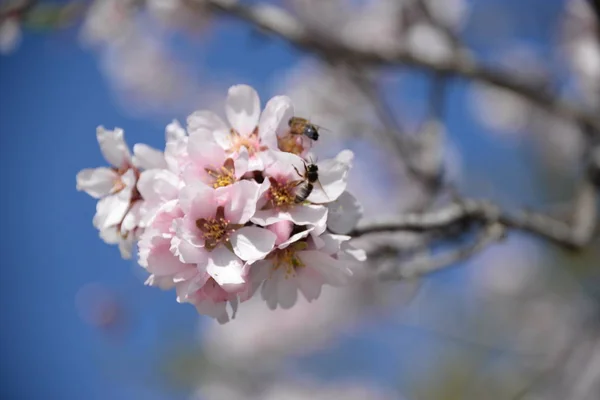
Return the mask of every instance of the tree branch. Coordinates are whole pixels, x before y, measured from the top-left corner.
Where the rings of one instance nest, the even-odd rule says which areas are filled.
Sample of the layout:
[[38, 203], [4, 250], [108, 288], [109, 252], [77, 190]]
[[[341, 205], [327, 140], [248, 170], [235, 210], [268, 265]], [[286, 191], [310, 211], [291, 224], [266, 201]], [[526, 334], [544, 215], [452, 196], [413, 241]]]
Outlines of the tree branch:
[[521, 231], [529, 233], [571, 250], [578, 250], [587, 245], [591, 237], [583, 237], [569, 224], [543, 214], [522, 211], [517, 215], [511, 215], [490, 202], [470, 199], [461, 201], [431, 212], [406, 214], [381, 220], [364, 221], [350, 234], [356, 237], [377, 232], [411, 231], [416, 232], [438, 231], [448, 229], [460, 223], [468, 223], [479, 222], [487, 224], [497, 222], [509, 229]]
[[262, 30], [285, 40], [298, 48], [314, 52], [325, 58], [331, 57], [354, 64], [381, 65], [400, 65], [427, 69], [437, 73], [461, 77], [507, 89], [521, 96], [540, 107], [559, 116], [591, 126], [600, 132], [600, 118], [595, 114], [573, 103], [555, 96], [548, 92], [544, 85], [530, 83], [521, 78], [480, 65], [470, 57], [455, 52], [448, 60], [436, 61], [414, 54], [404, 48], [385, 54], [370, 50], [352, 48], [340, 42], [324, 37], [314, 35], [292, 16], [280, 7], [269, 5], [257, 5], [253, 6], [240, 4], [237, 0], [194, 0], [203, 2], [214, 10], [245, 21]]
[[486, 226], [479, 234], [474, 242], [464, 247], [449, 251], [439, 256], [430, 258], [418, 258], [406, 263], [400, 264], [398, 268], [384, 273], [381, 273], [379, 277], [383, 280], [398, 280], [414, 278], [423, 275], [429, 274], [454, 265], [469, 258], [485, 249], [487, 246], [503, 238], [505, 233], [505, 227], [499, 223], [493, 223]]

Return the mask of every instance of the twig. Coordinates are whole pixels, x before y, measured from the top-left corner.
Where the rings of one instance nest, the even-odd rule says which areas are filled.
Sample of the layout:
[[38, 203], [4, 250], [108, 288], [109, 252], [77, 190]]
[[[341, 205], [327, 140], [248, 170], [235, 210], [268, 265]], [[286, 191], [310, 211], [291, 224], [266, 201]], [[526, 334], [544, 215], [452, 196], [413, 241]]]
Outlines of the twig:
[[454, 250], [449, 251], [439, 256], [431, 258], [420, 258], [400, 265], [396, 270], [383, 273], [379, 276], [383, 280], [398, 280], [414, 278], [421, 275], [429, 274], [454, 265], [469, 258], [483, 250], [490, 244], [503, 238], [505, 233], [505, 228], [502, 224], [496, 223], [492, 223], [479, 233], [475, 241], [471, 245]]
[[203, 2], [215, 10], [245, 21], [264, 31], [279, 37], [302, 49], [311, 51], [325, 57], [331, 57], [354, 64], [377, 65], [398, 65], [428, 69], [434, 72], [471, 79], [475, 81], [500, 87], [512, 91], [540, 107], [558, 116], [590, 125], [600, 132], [600, 119], [596, 114], [582, 108], [578, 105], [553, 95], [546, 90], [545, 85], [531, 84], [523, 79], [504, 72], [489, 68], [479, 64], [468, 56], [457, 53], [443, 61], [435, 61], [403, 49], [384, 54], [376, 51], [354, 48], [332, 39], [314, 35], [292, 16], [280, 7], [269, 5], [244, 5], [235, 0], [195, 0]]

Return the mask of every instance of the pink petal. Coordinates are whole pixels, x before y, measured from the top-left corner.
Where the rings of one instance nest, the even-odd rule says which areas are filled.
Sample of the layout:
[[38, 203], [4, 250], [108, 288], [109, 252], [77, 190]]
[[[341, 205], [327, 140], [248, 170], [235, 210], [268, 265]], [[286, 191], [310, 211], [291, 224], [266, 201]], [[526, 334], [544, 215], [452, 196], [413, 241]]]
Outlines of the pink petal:
[[235, 184], [222, 188], [224, 195], [228, 195], [228, 200], [224, 205], [226, 218], [235, 224], [244, 224], [249, 221], [256, 211], [257, 204], [260, 185], [254, 181], [244, 180], [235, 183]]
[[283, 243], [289, 239], [293, 228], [293, 223], [290, 221], [279, 221], [267, 227], [267, 228], [276, 235], [275, 245], [279, 245]]
[[105, 159], [112, 165], [120, 169], [124, 165], [130, 163], [131, 155], [128, 147], [124, 140], [124, 133], [122, 129], [116, 127], [113, 131], [107, 130], [102, 126], [97, 127], [97, 139], [99, 143], [101, 151]]
[[227, 157], [224, 150], [220, 146], [215, 143], [208, 142], [203, 138], [196, 135], [191, 135], [188, 140], [188, 152], [192, 162], [199, 168], [203, 169], [207, 167], [214, 169], [219, 169], [224, 163]]
[[101, 167], [102, 168], [88, 169], [81, 170], [77, 175], [77, 185], [76, 187], [78, 191], [84, 191], [94, 198], [99, 198], [109, 195], [114, 186], [115, 180], [118, 179], [118, 175], [113, 169]]
[[228, 92], [228, 96], [226, 102], [226, 115], [232, 127], [242, 136], [249, 136], [258, 125], [260, 114], [260, 100], [256, 91], [248, 85], [237, 85], [231, 87]]
[[287, 279], [279, 279], [277, 283], [277, 300], [282, 309], [288, 309], [294, 306], [297, 300], [298, 295], [298, 291], [296, 279], [287, 278]]
[[281, 152], [271, 152], [270, 156], [274, 161], [265, 168], [265, 175], [279, 179], [282, 178], [291, 181], [302, 179], [302, 177], [298, 174], [303, 174], [305, 169], [305, 163], [302, 158], [293, 153]]
[[177, 237], [173, 237], [170, 242], [170, 253], [177, 257], [179, 261], [183, 263], [192, 264], [198, 264], [196, 265], [205, 264], [207, 261], [208, 255], [205, 249], [201, 247], [196, 246], [188, 241], [184, 239]]
[[269, 230], [257, 227], [244, 227], [230, 235], [230, 241], [233, 247], [235, 254], [240, 258], [251, 263], [257, 260], [262, 259], [273, 249], [276, 238], [275, 234]]
[[214, 217], [217, 206], [215, 199], [214, 189], [202, 183], [198, 182], [193, 184], [188, 185], [181, 189], [179, 196], [180, 207], [186, 215], [190, 215], [193, 219], [204, 218]]

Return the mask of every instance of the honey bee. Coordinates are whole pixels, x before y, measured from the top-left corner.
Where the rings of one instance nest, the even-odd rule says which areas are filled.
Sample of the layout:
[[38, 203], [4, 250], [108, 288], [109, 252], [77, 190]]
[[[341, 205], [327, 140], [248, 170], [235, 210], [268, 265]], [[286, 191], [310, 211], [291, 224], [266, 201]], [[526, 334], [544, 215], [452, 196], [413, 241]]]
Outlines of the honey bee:
[[309, 197], [312, 192], [314, 188], [315, 183], [319, 185], [324, 192], [323, 188], [318, 180], [318, 166], [314, 163], [311, 162], [310, 164], [304, 164], [305, 169], [304, 174], [301, 174], [295, 166], [294, 168], [298, 174], [302, 179], [298, 181], [298, 188], [294, 199], [295, 203], [302, 203]]
[[290, 129], [290, 133], [293, 135], [304, 135], [312, 140], [316, 141], [319, 137], [319, 131], [320, 127], [311, 123], [306, 119], [298, 117], [292, 117], [288, 122]]

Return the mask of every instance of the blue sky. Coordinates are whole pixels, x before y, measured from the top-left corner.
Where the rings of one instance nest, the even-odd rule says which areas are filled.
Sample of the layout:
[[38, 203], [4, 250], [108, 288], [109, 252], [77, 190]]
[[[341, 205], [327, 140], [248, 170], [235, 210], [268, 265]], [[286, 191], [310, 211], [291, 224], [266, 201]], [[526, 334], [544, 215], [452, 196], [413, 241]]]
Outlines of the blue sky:
[[[75, 175], [81, 169], [105, 164], [95, 140], [95, 126], [124, 127], [128, 143], [145, 142], [160, 148], [165, 125], [175, 116], [181, 119], [184, 115], [132, 116], [119, 108], [93, 54], [81, 48], [74, 38], [76, 31], [57, 35], [26, 34], [22, 46], [12, 55], [0, 58], [0, 170], [3, 176], [0, 203], [2, 261], [0, 285], [3, 308], [0, 314], [0, 349], [1, 399], [35, 399], [42, 398], [79, 399], [174, 399], [157, 379], [160, 372], [156, 366], [163, 350], [158, 344], [170, 342], [176, 337], [184, 342], [193, 338], [197, 319], [193, 308], [176, 304], [173, 294], [144, 287], [133, 262], [122, 261], [117, 250], [100, 241], [91, 223], [95, 202], [75, 189]], [[189, 44], [176, 42], [176, 50], [186, 58], [203, 63], [202, 69], [214, 79], [222, 79], [223, 87], [242, 82], [252, 84], [262, 93], [267, 91], [273, 74], [292, 65], [300, 54], [277, 41], [252, 47], [246, 27], [227, 25], [216, 30], [212, 41], [194, 49]], [[507, 165], [491, 179], [504, 183], [503, 173], [513, 178], [523, 166], [519, 160], [512, 163], [514, 146], [498, 144], [480, 133], [465, 105], [464, 83], [453, 84], [448, 116], [450, 131], [458, 137], [459, 146], [468, 165], [479, 165], [485, 171], [498, 170], [497, 165]], [[130, 329], [120, 336], [107, 334], [84, 323], [78, 315], [74, 298], [81, 287], [95, 281], [113, 290], [130, 321]], [[383, 337], [397, 334], [397, 327], [389, 326], [365, 339], [352, 339], [347, 345], [357, 349], [356, 360], [361, 361], [361, 350], [374, 351], [373, 364], [386, 354], [386, 348], [375, 350]], [[404, 88], [406, 96], [417, 102], [423, 99], [423, 79], [416, 75]], [[533, 25], [526, 39], [544, 51], [539, 44], [540, 35], [547, 34]], [[409, 330], [396, 349], [400, 352], [418, 335]], [[555, 1], [531, 1], [528, 6], [544, 4], [544, 10], [556, 12]], [[526, 178], [510, 180], [513, 190], [528, 186]], [[383, 366], [370, 366], [376, 376]]]

